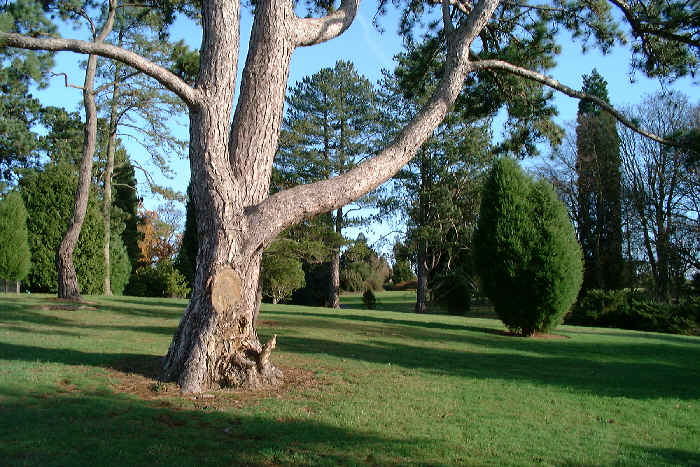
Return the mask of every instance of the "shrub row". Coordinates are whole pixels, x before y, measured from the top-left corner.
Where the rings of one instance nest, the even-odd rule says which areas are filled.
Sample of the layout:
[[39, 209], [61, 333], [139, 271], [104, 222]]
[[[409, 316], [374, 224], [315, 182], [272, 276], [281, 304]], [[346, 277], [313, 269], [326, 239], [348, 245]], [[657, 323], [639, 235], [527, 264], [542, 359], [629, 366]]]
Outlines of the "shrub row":
[[700, 335], [700, 301], [699, 297], [693, 297], [684, 302], [675, 304], [659, 303], [652, 301], [640, 293], [622, 290], [608, 291], [594, 289], [589, 291], [581, 297], [565, 320], [566, 324], [602, 327], [610, 327], [634, 330], [662, 332], [675, 334]]

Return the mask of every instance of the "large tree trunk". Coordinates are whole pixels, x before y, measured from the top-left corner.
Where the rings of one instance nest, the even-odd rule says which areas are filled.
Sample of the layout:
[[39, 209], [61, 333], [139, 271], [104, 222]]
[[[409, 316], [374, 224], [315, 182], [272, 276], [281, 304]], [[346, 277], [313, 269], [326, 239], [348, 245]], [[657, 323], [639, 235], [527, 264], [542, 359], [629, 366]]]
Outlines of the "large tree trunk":
[[[238, 30], [238, 4], [223, 0], [209, 0], [216, 5], [217, 17], [207, 18], [208, 9], [204, 8], [205, 29], [201, 60], [214, 66], [201, 72], [197, 85], [211, 94], [205, 106], [190, 111], [190, 159], [194, 200], [198, 215], [199, 246], [193, 294], [165, 359], [163, 379], [178, 381], [184, 392], [196, 392], [219, 386], [254, 387], [279, 384], [283, 375], [268, 359], [275, 342], [274, 338], [264, 347], [260, 344], [254, 324], [260, 306], [259, 277], [262, 248], [247, 249], [250, 229], [244, 208], [258, 203], [267, 196], [271, 171], [271, 160], [276, 150], [290, 60], [294, 47], [287, 29], [294, 14], [290, 3], [274, 0], [264, 0], [257, 3], [250, 47], [243, 75], [238, 106], [229, 132], [230, 110], [235, 84]], [[269, 92], [256, 92], [261, 86]]]
[[[476, 6], [474, 16], [451, 42], [446, 76], [439, 90], [426, 108], [387, 150], [368, 162], [333, 179], [285, 191], [268, 198], [269, 181], [280, 128], [290, 59], [295, 46], [314, 44], [334, 37], [348, 27], [358, 4], [352, 0], [345, 0], [338, 11], [321, 20], [296, 18], [290, 2], [282, 0], [261, 0], [256, 3], [255, 16], [237, 107], [231, 124], [230, 111], [235, 83], [238, 30], [238, 3], [226, 0], [205, 0], [203, 7], [203, 38], [200, 73], [195, 91], [184, 90], [183, 96], [196, 96], [190, 106], [190, 159], [194, 200], [198, 215], [199, 248], [193, 293], [164, 361], [162, 378], [177, 381], [184, 392], [197, 392], [221, 386], [252, 387], [280, 383], [283, 374], [268, 359], [276, 341], [274, 337], [264, 347], [259, 341], [254, 323], [260, 306], [259, 269], [263, 249], [281, 230], [305, 218], [343, 206], [384, 182], [405, 164], [441, 121], [456, 98], [468, 69], [468, 46], [484, 25], [497, 4], [497, 0], [485, 0]], [[179, 89], [180, 83], [175, 80], [173, 87]]]

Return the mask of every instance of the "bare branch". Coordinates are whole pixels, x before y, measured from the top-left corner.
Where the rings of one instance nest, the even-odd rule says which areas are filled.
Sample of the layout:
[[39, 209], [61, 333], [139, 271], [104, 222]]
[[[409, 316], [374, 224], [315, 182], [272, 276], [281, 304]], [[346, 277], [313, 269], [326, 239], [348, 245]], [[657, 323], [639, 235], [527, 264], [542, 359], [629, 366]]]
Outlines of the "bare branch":
[[680, 148], [684, 148], [685, 146], [677, 142], [672, 141], [646, 131], [630, 120], [605, 101], [599, 98], [571, 88], [550, 77], [528, 69], [516, 66], [508, 62], [497, 60], [484, 60], [471, 63], [473, 68], [491, 70], [496, 69], [504, 71], [529, 79], [533, 80], [559, 91], [571, 97], [592, 102], [607, 112], [628, 128], [652, 140], [662, 144]]
[[188, 84], [170, 71], [146, 59], [140, 55], [116, 46], [108, 44], [69, 39], [35, 38], [14, 33], [0, 32], [0, 47], [14, 47], [33, 50], [62, 51], [71, 51], [83, 54], [93, 54], [119, 61], [136, 69], [154, 78], [167, 88], [179, 96], [190, 107], [200, 106], [201, 97], [199, 91]]
[[118, 183], [112, 182], [112, 186], [115, 187], [123, 187], [128, 188], [134, 191], [138, 191], [138, 189], [134, 186], [127, 184]]
[[63, 76], [64, 78], [64, 83], [65, 87], [73, 88], [81, 90], [84, 90], [84, 87], [76, 85], [70, 84], [68, 81], [68, 77], [66, 73], [51, 73], [52, 78], [53, 77], [58, 76]]
[[360, 4], [360, 0], [342, 0], [341, 4], [339, 9], [322, 18], [296, 18], [295, 31], [295, 41], [297, 46], [308, 46], [328, 41], [340, 35], [351, 25], [355, 18]]
[[75, 10], [76, 14], [77, 14], [85, 19], [89, 24], [92, 34], [93, 39], [97, 38], [97, 33], [96, 28], [94, 23], [90, 17], [84, 9], [78, 9], [80, 10]]

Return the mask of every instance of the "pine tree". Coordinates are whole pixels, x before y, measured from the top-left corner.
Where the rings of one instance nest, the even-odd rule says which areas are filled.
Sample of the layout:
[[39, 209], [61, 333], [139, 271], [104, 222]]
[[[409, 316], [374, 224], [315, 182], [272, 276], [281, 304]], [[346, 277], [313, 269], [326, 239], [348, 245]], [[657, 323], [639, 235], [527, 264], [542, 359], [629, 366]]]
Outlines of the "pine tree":
[[[348, 171], [371, 152], [369, 137], [375, 118], [374, 107], [375, 96], [372, 84], [365, 78], [358, 74], [352, 63], [339, 60], [333, 68], [325, 68], [295, 84], [287, 98], [288, 111], [284, 121], [280, 138], [280, 150], [276, 159], [277, 168], [297, 183], [307, 183], [335, 176]], [[339, 308], [340, 268], [340, 251], [337, 247], [331, 259], [328, 299], [326, 305], [332, 308]], [[332, 228], [339, 237], [345, 227], [356, 224], [356, 220], [347, 217], [347, 210], [341, 207], [326, 215]]]
[[31, 264], [28, 240], [27, 219], [27, 212], [20, 194], [15, 191], [10, 191], [0, 202], [0, 278], [9, 281], [14, 281], [18, 283], [27, 277]]
[[[30, 92], [30, 87], [37, 84], [40, 89], [46, 86], [48, 73], [53, 65], [53, 53], [29, 51], [0, 47], [0, 180], [9, 180], [16, 177], [15, 169], [34, 165], [40, 137], [32, 130], [41, 118], [41, 104]], [[10, 30], [22, 33], [42, 31], [48, 34], [55, 33], [56, 29], [44, 15], [41, 4], [27, 0], [21, 0], [5, 3], [0, 9], [0, 31]]]
[[[578, 196], [578, 235], [584, 254], [585, 268], [583, 290], [595, 288], [609, 290], [622, 288], [623, 263], [622, 254], [621, 193], [621, 187], [619, 139], [614, 118], [590, 101], [580, 101], [579, 106], [576, 131], [577, 137], [577, 160], [576, 164]], [[594, 69], [591, 74], [583, 77], [584, 84], [583, 91], [608, 103], [607, 84], [600, 74]]]

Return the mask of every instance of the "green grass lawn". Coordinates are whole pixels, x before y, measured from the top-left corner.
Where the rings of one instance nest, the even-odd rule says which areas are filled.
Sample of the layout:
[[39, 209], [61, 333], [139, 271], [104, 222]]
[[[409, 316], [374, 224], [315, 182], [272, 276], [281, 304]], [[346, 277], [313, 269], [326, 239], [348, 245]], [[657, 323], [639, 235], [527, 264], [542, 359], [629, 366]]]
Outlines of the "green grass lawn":
[[152, 378], [166, 350], [186, 301], [178, 300], [88, 296], [89, 304], [76, 308], [46, 296], [0, 295], [0, 465], [338, 465], [700, 465], [700, 338], [627, 331], [562, 326], [554, 339], [526, 339], [503, 336], [501, 324], [482, 309], [467, 317], [411, 314], [412, 292], [379, 293], [379, 310], [363, 310], [360, 296], [343, 296], [344, 310], [278, 305], [264, 305], [259, 329], [262, 339], [278, 334], [274, 361], [285, 370], [289, 382], [279, 390], [257, 393], [222, 391], [197, 397], [181, 397], [173, 385], [157, 385]]

